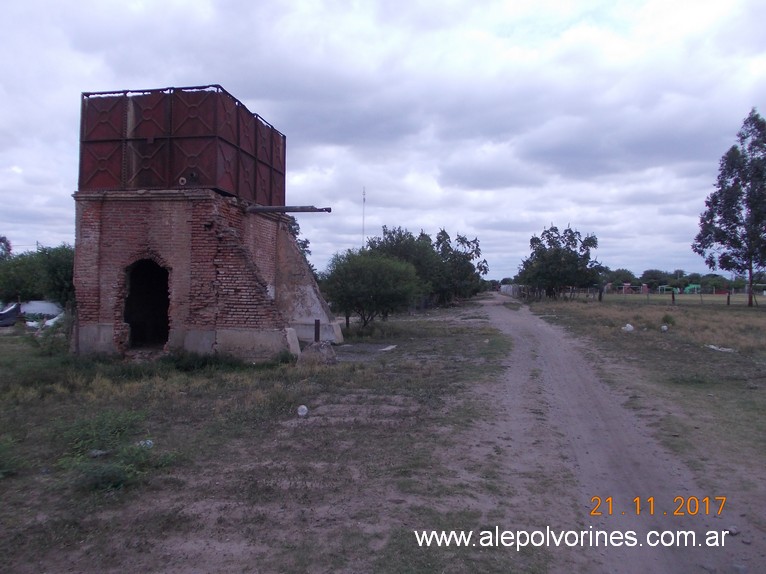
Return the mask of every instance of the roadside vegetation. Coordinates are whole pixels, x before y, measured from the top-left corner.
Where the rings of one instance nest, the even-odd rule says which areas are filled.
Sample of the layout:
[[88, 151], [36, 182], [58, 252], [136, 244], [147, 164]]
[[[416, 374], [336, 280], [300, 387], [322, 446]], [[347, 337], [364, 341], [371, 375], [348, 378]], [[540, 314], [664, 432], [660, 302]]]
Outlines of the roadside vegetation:
[[411, 308], [422, 308], [448, 304], [457, 300], [466, 299], [490, 288], [492, 284], [481, 278], [490, 271], [486, 260], [482, 259], [479, 238], [470, 239], [458, 233], [454, 241], [446, 230], [441, 229], [434, 240], [422, 230], [417, 237], [411, 232], [400, 227], [390, 229], [383, 225], [382, 236], [370, 238], [362, 249], [352, 249], [334, 254], [326, 271], [319, 275], [321, 289], [336, 314], [345, 317], [348, 328], [352, 314], [358, 316], [365, 328], [376, 317]]

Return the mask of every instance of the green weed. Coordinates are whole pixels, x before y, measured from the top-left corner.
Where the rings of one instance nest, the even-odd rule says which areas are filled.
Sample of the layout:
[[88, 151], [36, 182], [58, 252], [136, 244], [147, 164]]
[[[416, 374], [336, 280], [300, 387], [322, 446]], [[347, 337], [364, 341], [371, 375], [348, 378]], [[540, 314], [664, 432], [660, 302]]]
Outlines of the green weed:
[[74, 474], [73, 485], [80, 490], [103, 490], [123, 488], [141, 482], [151, 470], [166, 467], [173, 459], [173, 453], [158, 457], [153, 449], [153, 442], [148, 440], [136, 441], [145, 420], [145, 414], [141, 412], [106, 410], [92, 417], [79, 419], [70, 424], [60, 423], [60, 438], [64, 446], [64, 453], [58, 460], [59, 467]]

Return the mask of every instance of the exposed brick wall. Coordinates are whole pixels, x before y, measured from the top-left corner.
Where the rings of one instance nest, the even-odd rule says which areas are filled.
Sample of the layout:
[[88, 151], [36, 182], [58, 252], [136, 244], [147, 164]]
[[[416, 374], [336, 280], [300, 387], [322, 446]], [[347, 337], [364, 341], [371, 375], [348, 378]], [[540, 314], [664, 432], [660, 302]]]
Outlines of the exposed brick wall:
[[77, 207], [75, 282], [78, 304], [78, 325], [113, 324], [114, 351], [124, 351], [129, 339], [129, 327], [123, 322], [124, 304], [127, 293], [127, 268], [138, 260], [149, 259], [168, 270], [170, 303], [168, 313], [172, 340], [174, 330], [180, 332], [186, 329], [213, 330], [224, 328], [279, 329], [288, 326], [270, 294], [275, 278], [278, 217], [246, 213], [241, 200], [223, 196], [210, 190], [169, 190], [145, 192], [78, 192], [75, 196]]
[[[272, 216], [265, 215], [247, 218], [246, 229], [247, 238], [245, 243], [251, 250], [252, 259], [257, 262], [263, 280], [273, 289], [276, 282], [277, 266], [277, 238], [279, 230], [279, 218]], [[267, 237], [269, 241], [258, 240]]]
[[[265, 217], [252, 214], [246, 215], [233, 199], [221, 203], [220, 218], [216, 226], [216, 242], [217, 250], [214, 260], [216, 275], [216, 283], [219, 296], [226, 303], [220, 306], [216, 325], [225, 327], [244, 328], [277, 328], [285, 326], [285, 322], [271, 297], [268, 296], [268, 286], [261, 273], [262, 260], [255, 257], [260, 252], [270, 251], [275, 252], [276, 235], [274, 226], [254, 224], [251, 221]], [[262, 246], [259, 250], [256, 246]]]
[[215, 268], [212, 264], [218, 248], [215, 238], [216, 215], [210, 203], [206, 201], [198, 201], [191, 204], [191, 226], [196, 232], [191, 235], [191, 246], [189, 306], [189, 313], [185, 319], [189, 325], [199, 328], [210, 328], [215, 326], [217, 312], [216, 287], [216, 275]]
[[75, 253], [75, 281], [77, 285], [77, 294], [79, 299], [78, 310], [79, 319], [87, 323], [94, 323], [98, 322], [100, 304], [99, 272], [99, 251], [101, 220], [101, 209], [102, 203], [98, 201], [90, 201], [78, 205], [76, 216], [77, 242], [78, 248]]

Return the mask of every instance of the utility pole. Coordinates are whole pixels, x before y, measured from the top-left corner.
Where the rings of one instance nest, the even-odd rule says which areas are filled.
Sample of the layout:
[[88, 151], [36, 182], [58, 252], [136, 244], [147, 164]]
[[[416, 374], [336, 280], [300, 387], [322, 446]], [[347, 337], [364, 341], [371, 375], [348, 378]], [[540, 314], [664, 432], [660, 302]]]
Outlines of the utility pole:
[[366, 241], [365, 224], [365, 219], [366, 197], [366, 189], [367, 188], [363, 187], [363, 209], [362, 232], [362, 236], [363, 234], [362, 243], [362, 247], [364, 247]]

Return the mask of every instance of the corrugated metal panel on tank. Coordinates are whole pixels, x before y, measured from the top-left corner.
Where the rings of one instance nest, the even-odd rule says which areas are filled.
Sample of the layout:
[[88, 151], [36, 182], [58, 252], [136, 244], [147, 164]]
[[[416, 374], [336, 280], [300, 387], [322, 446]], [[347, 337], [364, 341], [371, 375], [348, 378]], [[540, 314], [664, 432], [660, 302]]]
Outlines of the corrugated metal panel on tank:
[[285, 137], [218, 85], [196, 87], [114, 92], [86, 93], [82, 95], [80, 172], [79, 190], [181, 189], [191, 187], [205, 187], [267, 205], [284, 205], [285, 163]]

